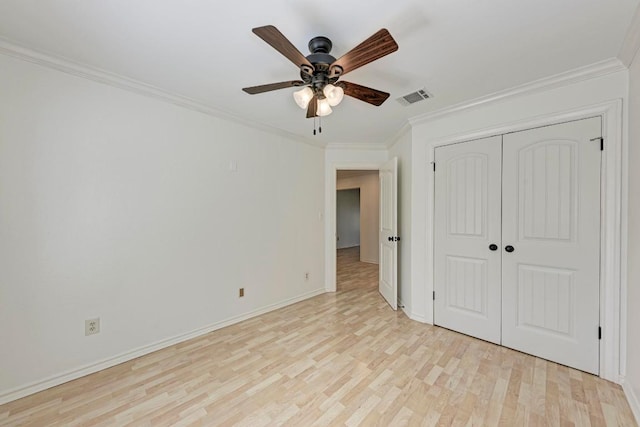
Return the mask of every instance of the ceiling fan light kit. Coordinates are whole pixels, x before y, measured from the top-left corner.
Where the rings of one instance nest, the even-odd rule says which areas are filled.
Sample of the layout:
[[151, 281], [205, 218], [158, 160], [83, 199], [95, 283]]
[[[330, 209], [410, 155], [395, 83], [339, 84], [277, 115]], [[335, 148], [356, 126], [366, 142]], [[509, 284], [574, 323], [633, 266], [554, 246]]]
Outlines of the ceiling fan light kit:
[[323, 89], [323, 93], [328, 102], [330, 106], [337, 106], [342, 100], [344, 96], [344, 92], [343, 88], [339, 86], [335, 86], [331, 84], [327, 84]]
[[332, 113], [332, 109], [329, 103], [326, 98], [322, 99], [318, 100], [317, 116], [322, 117], [326, 116]]
[[300, 90], [293, 93], [294, 100], [301, 109], [307, 109], [308, 105], [312, 98], [313, 98], [314, 94], [311, 88], [307, 86]]
[[[288, 81], [244, 88], [245, 92], [251, 95], [290, 87], [305, 86], [292, 94], [298, 107], [307, 110], [306, 118], [322, 117], [331, 114], [332, 108], [340, 104], [345, 94], [378, 107], [389, 97], [388, 93], [352, 83], [338, 80], [345, 74], [398, 50], [398, 45], [386, 29], [380, 30], [337, 60], [330, 53], [333, 44], [327, 37], [319, 36], [310, 40], [308, 46], [311, 54], [305, 57], [276, 27], [270, 25], [254, 28], [252, 31], [297, 66], [300, 71], [300, 80]], [[314, 119], [314, 135], [316, 135]]]

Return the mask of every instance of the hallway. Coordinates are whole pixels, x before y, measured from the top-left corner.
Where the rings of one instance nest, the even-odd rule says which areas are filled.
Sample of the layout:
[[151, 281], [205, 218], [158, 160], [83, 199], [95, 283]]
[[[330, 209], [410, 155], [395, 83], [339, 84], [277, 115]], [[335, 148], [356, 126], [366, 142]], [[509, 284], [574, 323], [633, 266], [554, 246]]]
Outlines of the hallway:
[[374, 264], [360, 261], [360, 246], [346, 248], [337, 250], [337, 291], [344, 292], [360, 289], [377, 289], [378, 285], [378, 264]]

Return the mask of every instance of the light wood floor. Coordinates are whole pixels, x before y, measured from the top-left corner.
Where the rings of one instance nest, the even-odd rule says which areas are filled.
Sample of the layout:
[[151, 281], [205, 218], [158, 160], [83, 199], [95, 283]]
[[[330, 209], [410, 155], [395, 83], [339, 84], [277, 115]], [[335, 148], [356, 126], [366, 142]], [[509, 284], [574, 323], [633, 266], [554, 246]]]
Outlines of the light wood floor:
[[344, 292], [355, 290], [369, 290], [378, 288], [378, 283], [379, 265], [370, 263], [360, 262], [360, 246], [337, 250], [337, 290]]
[[398, 426], [407, 425], [505, 426], [538, 425], [565, 426], [635, 425], [629, 407], [619, 386], [581, 372], [446, 330], [411, 321], [402, 312], [393, 312], [377, 293], [377, 265], [364, 265], [368, 272], [345, 271], [359, 266], [352, 248], [339, 254], [339, 291], [334, 294], [325, 294], [206, 335], [5, 405], [0, 406], [0, 425], [66, 426], [87, 425], [172, 425], [243, 426], [286, 425], [295, 426], [332, 425]]

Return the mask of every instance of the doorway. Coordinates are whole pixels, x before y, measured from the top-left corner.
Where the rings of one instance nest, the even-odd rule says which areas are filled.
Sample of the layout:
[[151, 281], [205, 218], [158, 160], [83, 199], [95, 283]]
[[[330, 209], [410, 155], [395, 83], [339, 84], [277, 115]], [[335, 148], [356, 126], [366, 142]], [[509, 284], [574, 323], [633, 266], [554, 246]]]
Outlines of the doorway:
[[338, 170], [336, 176], [336, 291], [371, 290], [376, 290], [379, 282], [378, 262], [379, 252], [379, 170]]

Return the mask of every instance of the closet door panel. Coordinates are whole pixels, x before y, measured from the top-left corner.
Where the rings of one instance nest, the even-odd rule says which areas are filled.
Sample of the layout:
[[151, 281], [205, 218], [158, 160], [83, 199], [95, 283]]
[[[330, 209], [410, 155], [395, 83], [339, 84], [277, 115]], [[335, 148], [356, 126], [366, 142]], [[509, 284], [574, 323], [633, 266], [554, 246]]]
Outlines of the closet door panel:
[[593, 373], [599, 372], [599, 343], [598, 336], [599, 316], [600, 216], [600, 144], [590, 140], [601, 135], [600, 118], [593, 118], [505, 135], [503, 146], [503, 232], [502, 343], [506, 346]]
[[436, 148], [435, 157], [436, 164], [435, 179], [435, 269], [434, 273], [435, 285], [434, 316], [435, 324], [496, 343], [500, 343], [500, 250], [490, 250], [490, 244], [500, 245], [500, 178], [501, 136]]

